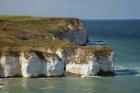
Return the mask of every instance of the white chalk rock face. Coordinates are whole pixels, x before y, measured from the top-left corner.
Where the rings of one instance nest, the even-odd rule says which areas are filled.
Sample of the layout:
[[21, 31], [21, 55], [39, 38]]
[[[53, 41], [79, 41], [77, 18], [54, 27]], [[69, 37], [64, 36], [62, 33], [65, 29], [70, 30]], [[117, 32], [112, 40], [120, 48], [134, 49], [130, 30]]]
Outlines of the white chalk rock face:
[[[77, 74], [79, 74], [83, 76], [91, 76], [96, 75], [100, 73], [101, 76], [102, 74], [106, 73], [106, 75], [112, 73], [112, 75], [114, 71], [113, 64], [113, 52], [108, 55], [110, 56], [105, 55], [107, 56], [101, 55], [103, 56], [95, 56], [95, 55], [91, 53], [91, 54], [86, 51], [79, 49], [77, 49], [75, 55], [76, 53], [74, 60], [69, 62], [66, 66], [66, 72]], [[101, 71], [103, 72], [100, 72]]]
[[82, 64], [70, 63], [66, 65], [66, 71], [71, 73], [78, 74], [85, 76], [89, 76], [96, 75], [99, 71], [99, 66], [97, 62], [93, 60], [89, 60], [89, 63], [87, 64]]
[[66, 67], [66, 72], [69, 72], [74, 74], [83, 75], [87, 76], [88, 70], [88, 64], [79, 64], [69, 63], [71, 64], [67, 64]]
[[2, 55], [2, 56], [0, 60], [0, 64], [1, 62], [0, 67], [1, 65], [0, 72], [0, 76], [3, 77], [12, 77], [16, 76], [31, 77], [38, 77], [39, 75], [50, 76], [60, 76], [64, 75], [64, 61], [62, 60], [61, 59], [57, 54], [44, 52], [23, 52], [18, 55], [12, 54], [14, 53], [10, 54], [6, 54]]
[[113, 52], [111, 52], [107, 54], [96, 54], [92, 51], [85, 48], [77, 48], [73, 50], [65, 49], [67, 50], [59, 49], [56, 52], [56, 54], [52, 53], [44, 52], [36, 52], [38, 51], [31, 52], [13, 53], [4, 53], [1, 55], [0, 62], [0, 77], [12, 77], [16, 76], [31, 77], [38, 77], [39, 75], [50, 76], [63, 76], [64, 74], [64, 68], [66, 72], [73, 73], [78, 75], [89, 76], [98, 75], [102, 75], [113, 74], [114, 70], [113, 65]]
[[41, 61], [38, 56], [34, 53], [32, 53], [28, 54], [28, 57], [25, 57], [25, 53], [21, 53], [21, 55], [19, 59], [20, 59], [21, 67], [22, 76], [25, 77], [38, 77], [36, 76], [40, 75], [41, 71]]
[[43, 56], [44, 56], [46, 61], [47, 61], [47, 63], [46, 67], [43, 68], [48, 68], [46, 70], [48, 71], [42, 71], [47, 73], [44, 74], [47, 76], [60, 76], [64, 75], [64, 64], [63, 60], [61, 60], [59, 56], [57, 54], [51, 53], [44, 53]]
[[65, 54], [63, 49], [57, 49], [56, 54], [63, 60], [65, 60]]
[[96, 75], [99, 71], [100, 67], [99, 69], [98, 61], [97, 63], [95, 57], [94, 56], [95, 55], [91, 56], [89, 61], [88, 64], [88, 71], [87, 75], [90, 76]]
[[66, 63], [66, 72], [77, 74], [87, 76], [91, 73], [93, 73], [92, 68], [93, 70], [92, 64], [95, 63], [91, 61], [93, 61], [92, 58], [93, 58], [90, 53], [89, 53], [82, 49], [76, 49], [74, 54], [76, 55], [72, 56], [72, 58], [68, 63], [67, 65]]
[[75, 55], [73, 51], [73, 49], [57, 49], [56, 53], [61, 59], [64, 63], [64, 65], [68, 64], [69, 62], [73, 62], [74, 58], [75, 60]]
[[13, 53], [15, 54], [5, 53], [3, 53], [2, 57], [1, 58], [1, 65], [2, 69], [1, 67], [2, 72], [1, 73], [1, 77], [10, 77], [17, 76], [21, 76], [21, 71], [20, 66], [21, 68], [18, 57], [20, 56], [16, 53], [17, 54]]
[[[67, 60], [71, 59], [71, 56], [67, 54], [69, 53], [65, 53], [67, 52], [63, 49], [57, 49], [56, 53], [61, 59], [64, 63], [65, 64], [67, 64], [68, 61]], [[68, 57], [69, 57], [69, 58], [68, 59]]]
[[98, 56], [96, 59], [96, 60], [98, 63], [100, 70], [103, 70], [105, 72], [113, 72], [114, 70], [113, 62], [113, 58], [114, 52], [113, 52], [109, 54], [110, 55], [105, 57], [103, 56]]
[[84, 76], [91, 76], [96, 75], [99, 71], [99, 67], [97, 62], [89, 62], [89, 64], [79, 64], [71, 63], [66, 65], [66, 71], [71, 73], [78, 74]]

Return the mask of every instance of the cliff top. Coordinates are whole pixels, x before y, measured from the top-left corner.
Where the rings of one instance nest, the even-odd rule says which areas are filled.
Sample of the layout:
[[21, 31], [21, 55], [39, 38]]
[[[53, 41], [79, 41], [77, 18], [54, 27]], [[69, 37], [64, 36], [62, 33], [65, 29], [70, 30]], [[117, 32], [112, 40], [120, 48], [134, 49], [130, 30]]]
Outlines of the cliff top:
[[66, 31], [72, 31], [72, 29], [83, 29], [81, 28], [85, 25], [79, 19], [75, 18], [58, 17], [39, 17], [23, 16], [0, 16], [0, 39], [23, 39], [31, 39], [46, 38], [50, 38], [55, 37], [58, 33]]
[[0, 16], [0, 47], [12, 47], [25, 46], [30, 47], [44, 46], [48, 46], [52, 47], [56, 45], [57, 46], [59, 46], [61, 42], [62, 45], [66, 45], [69, 43], [59, 40], [53, 40], [57, 34], [67, 31], [72, 31], [68, 26], [74, 27], [72, 28], [74, 29], [78, 29], [79, 26], [83, 26], [83, 24], [79, 19], [75, 18], [57, 17], [40, 17], [22, 16]]
[[79, 48], [84, 49], [91, 52], [96, 52], [100, 54], [102, 53], [106, 54], [107, 52], [111, 50], [112, 49], [105, 47], [107, 46], [96, 46], [94, 47], [80, 46], [73, 44], [67, 41], [64, 41], [59, 39], [55, 39], [55, 36], [63, 34], [63, 32], [76, 31], [82, 31], [83, 28], [84, 30], [84, 23], [80, 20], [76, 18], [57, 17], [40, 17], [22, 16], [0, 16], [0, 52], [7, 51], [22, 51], [33, 50], [37, 50], [38, 47], [49, 48], [53, 49], [53, 51], [57, 51], [55, 50], [61, 48], [66, 48], [71, 50]]

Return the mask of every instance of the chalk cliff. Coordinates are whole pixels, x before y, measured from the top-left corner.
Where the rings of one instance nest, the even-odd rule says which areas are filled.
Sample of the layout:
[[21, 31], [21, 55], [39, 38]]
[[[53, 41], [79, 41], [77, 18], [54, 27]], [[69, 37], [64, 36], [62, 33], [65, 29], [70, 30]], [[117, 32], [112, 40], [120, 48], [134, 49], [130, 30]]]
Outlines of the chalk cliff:
[[86, 55], [77, 54], [77, 58], [75, 55], [76, 58], [72, 61], [74, 62], [69, 62], [66, 66], [66, 72], [72, 73], [74, 74], [78, 74], [82, 76], [89, 76], [100, 75], [104, 76], [105, 75], [113, 75], [114, 70], [113, 65], [113, 56], [112, 58], [113, 53], [111, 51], [110, 54], [106, 55], [108, 56], [100, 55], [99, 57], [94, 55], [95, 54], [89, 55], [91, 56], [86, 57], [85, 62], [86, 60], [85, 64], [84, 62], [82, 63], [80, 62], [82, 58], [84, 58]]
[[111, 50], [107, 50], [106, 52], [106, 47], [103, 47], [99, 49], [95, 50], [94, 49], [94, 48], [89, 47], [91, 48], [79, 48], [75, 49], [71, 52], [65, 53], [65, 50], [60, 49], [56, 52], [60, 57], [61, 58], [64, 60], [66, 68], [66, 72], [73, 74], [76, 74], [81, 76], [85, 76], [102, 75], [113, 75], [114, 71], [113, 64], [114, 52]]
[[71, 50], [69, 49], [59, 49], [56, 51], [56, 55], [55, 53], [43, 52], [34, 51], [22, 52], [5, 52], [1, 54], [0, 65], [1, 65], [0, 72], [1, 77], [14, 77], [18, 76], [29, 77], [48, 76], [62, 76], [66, 73], [63, 72], [74, 74], [76, 74], [80, 76], [84, 76], [103, 75], [113, 75], [114, 70], [113, 67], [113, 52], [112, 50], [108, 50], [108, 52], [105, 52], [105, 47], [100, 48], [102, 49], [97, 49], [96, 51], [92, 51], [92, 48], [76, 48]]
[[[48, 76], [60, 76], [64, 75], [64, 63], [58, 56], [58, 55], [52, 53], [48, 53], [33, 51], [35, 52], [20, 52], [22, 53], [11, 52], [11, 54], [9, 53], [4, 53], [1, 58], [1, 66], [2, 68], [0, 69], [1, 73], [1, 77], [14, 77], [18, 76], [29, 77]], [[15, 54], [17, 55], [12, 55]]]
[[112, 49], [107, 47], [107, 46], [102, 45], [94, 46], [79, 46], [81, 45], [85, 45], [87, 41], [87, 35], [86, 29], [83, 22], [80, 20], [76, 18], [53, 18], [39, 17], [17, 16], [0, 16], [0, 33], [1, 31], [0, 38], [0, 73], [0, 77], [24, 77], [57, 76], [62, 76], [72, 74], [76, 74], [80, 76], [106, 75], [114, 75], [113, 60], [113, 55], [114, 53]]

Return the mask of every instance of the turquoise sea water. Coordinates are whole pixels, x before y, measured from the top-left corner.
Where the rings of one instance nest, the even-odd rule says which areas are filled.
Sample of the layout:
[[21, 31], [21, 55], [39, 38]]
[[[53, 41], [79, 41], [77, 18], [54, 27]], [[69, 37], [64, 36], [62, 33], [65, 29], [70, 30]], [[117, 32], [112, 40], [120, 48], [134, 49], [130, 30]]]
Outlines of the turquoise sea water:
[[0, 93], [140, 93], [140, 21], [132, 20], [120, 20], [116, 21], [110, 20], [111, 21], [101, 20], [86, 20], [85, 22], [88, 30], [88, 35], [91, 41], [92, 40], [104, 40], [106, 44], [114, 49], [115, 53], [115, 67], [116, 73], [117, 75], [113, 77], [96, 77], [98, 76], [92, 77], [83, 78], [77, 77], [73, 77], [53, 78], [33, 78], [29, 79], [25, 78], [5, 79], [1, 79], [0, 82]]

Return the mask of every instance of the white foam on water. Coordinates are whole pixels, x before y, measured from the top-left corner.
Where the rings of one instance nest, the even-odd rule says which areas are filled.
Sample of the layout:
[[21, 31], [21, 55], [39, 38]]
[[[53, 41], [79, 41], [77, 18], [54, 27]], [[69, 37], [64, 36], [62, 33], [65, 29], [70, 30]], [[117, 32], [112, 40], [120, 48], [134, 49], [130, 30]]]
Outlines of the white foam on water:
[[42, 80], [43, 79], [47, 79], [45, 78], [37, 78]]
[[4, 87], [5, 86], [0, 85], [0, 89]]
[[49, 89], [53, 89], [55, 87], [44, 87], [42, 88], [38, 88], [42, 90]]
[[100, 76], [83, 76], [85, 77], [80, 77], [83, 78], [104, 78]]
[[81, 89], [84, 91], [91, 91], [93, 89], [87, 89], [89, 88], [85, 89]]
[[135, 67], [134, 70], [136, 70], [138, 74], [136, 75], [139, 76], [140, 76], [140, 67]]
[[136, 70], [138, 71], [138, 74], [135, 75], [140, 77], [140, 69]]
[[97, 78], [102, 78], [104, 77], [98, 76], [92, 76], [90, 77]]
[[40, 88], [38, 89], [45, 90], [52, 89], [63, 90], [66, 88], [64, 87], [42, 87], [44, 88]]
[[140, 67], [136, 66], [138, 67], [130, 67], [118, 65], [117, 65], [113, 68], [115, 68], [115, 72], [116, 76], [120, 75], [118, 76], [123, 75], [134, 75], [139, 76], [140, 74]]
[[115, 65], [114, 69], [116, 70], [120, 70], [127, 69], [125, 66], [117, 65]]
[[140, 74], [137, 74], [134, 76], [139, 77], [140, 77]]
[[5, 83], [4, 82], [0, 82], [0, 89], [4, 87]]

